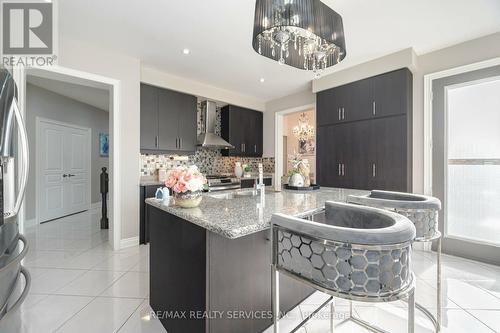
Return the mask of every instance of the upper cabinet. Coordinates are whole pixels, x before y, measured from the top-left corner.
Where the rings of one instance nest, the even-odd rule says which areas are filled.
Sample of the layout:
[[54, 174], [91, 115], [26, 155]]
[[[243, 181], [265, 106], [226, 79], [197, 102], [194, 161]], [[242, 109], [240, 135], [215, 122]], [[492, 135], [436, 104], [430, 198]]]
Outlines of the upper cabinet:
[[370, 190], [375, 189], [407, 192], [412, 189], [412, 73], [407, 69], [402, 69], [321, 92], [317, 95], [317, 153], [316, 158], [317, 184], [327, 187], [337, 187]]
[[258, 111], [248, 109], [231, 105], [229, 105], [222, 108], [222, 112], [221, 133], [223, 138], [235, 147], [234, 149], [222, 150], [222, 156], [228, 156], [255, 157], [262, 157], [263, 151], [263, 113]]
[[140, 144], [141, 152], [148, 153], [180, 153], [185, 154], [192, 153], [196, 150], [197, 136], [197, 100], [195, 96], [185, 94], [144, 84], [141, 84], [141, 142]]
[[317, 94], [317, 109], [322, 111], [317, 113], [317, 120], [318, 126], [354, 121], [370, 119], [387, 116], [406, 114], [409, 107], [407, 102], [411, 100], [412, 73], [406, 68], [380, 75], [323, 91]]

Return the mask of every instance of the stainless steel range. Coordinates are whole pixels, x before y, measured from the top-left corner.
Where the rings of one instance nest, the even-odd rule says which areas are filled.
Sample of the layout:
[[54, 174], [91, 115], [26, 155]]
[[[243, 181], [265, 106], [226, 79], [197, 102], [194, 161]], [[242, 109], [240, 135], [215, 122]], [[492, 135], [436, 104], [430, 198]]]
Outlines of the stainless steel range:
[[234, 177], [227, 175], [210, 175], [206, 176], [207, 180], [208, 190], [210, 192], [220, 191], [234, 189], [241, 189], [241, 182], [239, 178]]

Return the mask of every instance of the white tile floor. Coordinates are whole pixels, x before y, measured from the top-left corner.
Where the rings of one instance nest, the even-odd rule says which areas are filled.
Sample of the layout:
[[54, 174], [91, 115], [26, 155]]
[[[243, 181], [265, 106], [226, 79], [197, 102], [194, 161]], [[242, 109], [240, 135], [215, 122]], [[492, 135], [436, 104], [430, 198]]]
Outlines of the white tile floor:
[[[79, 332], [161, 333], [165, 331], [158, 320], [151, 318], [148, 302], [149, 284], [149, 248], [145, 245], [112, 252], [107, 242], [107, 232], [99, 229], [99, 212], [91, 211], [27, 229], [26, 234], [32, 246], [24, 263], [29, 269], [33, 277], [32, 289], [28, 298], [19, 311], [22, 324], [20, 331], [24, 333], [66, 332], [70, 333]], [[500, 268], [445, 255], [443, 266], [443, 332], [457, 333], [500, 332]], [[356, 314], [392, 332], [406, 332], [406, 309], [403, 301], [390, 304], [374, 305], [355, 303], [354, 310]], [[435, 257], [433, 253], [414, 252], [413, 260], [417, 281], [417, 301], [435, 311]], [[282, 320], [282, 332], [287, 332], [307, 314], [315, 309], [326, 296], [317, 292]], [[300, 332], [315, 333], [329, 332], [329, 307], [327, 307], [311, 322]], [[338, 324], [348, 313], [348, 303], [337, 299], [335, 320]], [[367, 331], [351, 323], [337, 326], [337, 333], [363, 333]], [[426, 319], [417, 312], [417, 332], [432, 332], [432, 328]]]

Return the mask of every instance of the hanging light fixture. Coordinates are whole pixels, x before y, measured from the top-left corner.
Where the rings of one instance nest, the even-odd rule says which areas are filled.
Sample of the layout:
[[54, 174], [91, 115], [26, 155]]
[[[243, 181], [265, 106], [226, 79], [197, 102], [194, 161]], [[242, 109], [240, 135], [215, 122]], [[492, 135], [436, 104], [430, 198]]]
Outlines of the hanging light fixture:
[[302, 113], [299, 118], [299, 122], [298, 125], [294, 126], [292, 130], [292, 133], [297, 137], [299, 141], [307, 141], [315, 137], [315, 131], [314, 126], [310, 125], [309, 122], [307, 115], [304, 113]]
[[313, 71], [317, 77], [326, 68], [334, 65], [345, 59], [346, 53], [342, 17], [319, 0], [256, 0], [253, 39], [252, 44], [255, 51], [266, 57], [276, 60], [281, 64], [286, 64], [301, 69]]

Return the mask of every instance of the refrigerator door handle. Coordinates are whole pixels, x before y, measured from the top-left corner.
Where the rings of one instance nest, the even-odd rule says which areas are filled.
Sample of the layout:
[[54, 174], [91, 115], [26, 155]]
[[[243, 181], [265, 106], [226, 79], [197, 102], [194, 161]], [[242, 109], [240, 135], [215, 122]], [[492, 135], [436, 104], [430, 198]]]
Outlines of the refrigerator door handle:
[[22, 157], [22, 163], [21, 168], [19, 189], [17, 199], [16, 198], [13, 214], [14, 216], [18, 214], [23, 200], [26, 188], [29, 170], [29, 155], [28, 138], [26, 128], [22, 116], [18, 107], [17, 100], [18, 99], [14, 98], [11, 107], [13, 108], [16, 121], [17, 121], [20, 134], [20, 142]]

